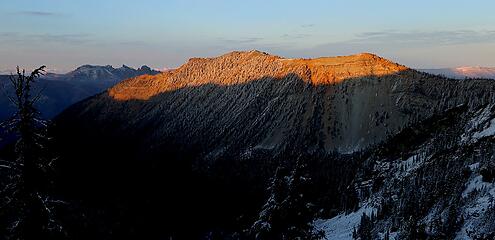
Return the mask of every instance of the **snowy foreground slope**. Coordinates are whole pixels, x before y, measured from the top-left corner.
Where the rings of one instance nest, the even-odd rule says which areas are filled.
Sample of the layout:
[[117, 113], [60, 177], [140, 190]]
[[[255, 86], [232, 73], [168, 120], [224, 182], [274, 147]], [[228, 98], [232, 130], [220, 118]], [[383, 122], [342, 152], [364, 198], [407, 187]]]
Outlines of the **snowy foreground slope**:
[[[328, 239], [352, 239], [359, 236], [360, 225], [364, 214], [373, 220], [373, 226], [369, 233], [375, 238], [401, 239], [409, 238], [413, 235], [420, 238], [427, 236], [451, 239], [493, 239], [495, 227], [495, 187], [492, 169], [494, 154], [495, 118], [493, 105], [489, 105], [479, 110], [467, 112], [455, 111], [445, 117], [426, 124], [416, 131], [426, 131], [426, 138], [422, 133], [408, 136], [414, 139], [423, 136], [419, 144], [407, 146], [408, 152], [402, 152], [402, 158], [390, 159], [390, 154], [381, 154], [379, 150], [369, 157], [371, 176], [363, 175], [362, 181], [356, 181], [354, 185], [361, 193], [361, 207], [353, 212], [340, 214], [330, 219], [319, 219], [313, 224], [319, 229], [323, 230]], [[396, 221], [396, 219], [405, 219], [400, 214], [408, 214], [411, 219], [412, 227]]]

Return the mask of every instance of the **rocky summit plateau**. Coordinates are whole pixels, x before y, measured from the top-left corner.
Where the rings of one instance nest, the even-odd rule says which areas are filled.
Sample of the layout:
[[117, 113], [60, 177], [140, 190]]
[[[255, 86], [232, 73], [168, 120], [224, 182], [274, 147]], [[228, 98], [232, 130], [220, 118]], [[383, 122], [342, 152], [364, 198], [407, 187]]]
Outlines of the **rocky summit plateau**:
[[[232, 52], [216, 58], [193, 58], [176, 70], [169, 71], [155, 77], [140, 76], [111, 88], [109, 94], [116, 99], [120, 100], [139, 99], [146, 99], [163, 92], [185, 87], [196, 86], [207, 84], [227, 85], [242, 84], [258, 79], [267, 78], [281, 79], [290, 74], [296, 75], [304, 81], [313, 85], [336, 84], [346, 79], [370, 76], [381, 76], [395, 73], [406, 70], [407, 68], [372, 54], [366, 53], [351, 56], [331, 57], [325, 57], [313, 59], [288, 59], [253, 50], [248, 52]], [[141, 89], [148, 91], [141, 93]]]

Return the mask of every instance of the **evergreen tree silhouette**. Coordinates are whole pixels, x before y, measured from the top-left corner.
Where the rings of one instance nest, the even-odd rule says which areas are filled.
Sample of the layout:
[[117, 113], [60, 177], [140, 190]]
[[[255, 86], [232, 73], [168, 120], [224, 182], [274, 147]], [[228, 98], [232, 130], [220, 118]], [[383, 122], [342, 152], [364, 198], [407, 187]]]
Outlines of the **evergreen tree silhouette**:
[[10, 197], [14, 202], [10, 207], [12, 210], [8, 213], [16, 216], [9, 216], [12, 220], [10, 226], [7, 227], [10, 233], [5, 237], [15, 239], [53, 239], [55, 235], [52, 235], [54, 228], [61, 230], [60, 226], [54, 219], [53, 214], [52, 201], [46, 193], [48, 183], [45, 175], [47, 169], [51, 163], [46, 157], [45, 145], [47, 140], [46, 132], [47, 126], [47, 122], [40, 118], [40, 112], [36, 109], [35, 105], [41, 96], [41, 90], [35, 95], [32, 94], [34, 84], [37, 78], [44, 74], [46, 66], [42, 66], [32, 71], [31, 75], [25, 76], [25, 70], [20, 70], [18, 66], [16, 75], [10, 75], [10, 81], [14, 90], [14, 94], [8, 97], [11, 102], [16, 108], [15, 114], [9, 119], [1, 124], [1, 127], [5, 128], [9, 131], [16, 133], [18, 139], [15, 145], [16, 160], [10, 164], [15, 169], [14, 174], [16, 189]]

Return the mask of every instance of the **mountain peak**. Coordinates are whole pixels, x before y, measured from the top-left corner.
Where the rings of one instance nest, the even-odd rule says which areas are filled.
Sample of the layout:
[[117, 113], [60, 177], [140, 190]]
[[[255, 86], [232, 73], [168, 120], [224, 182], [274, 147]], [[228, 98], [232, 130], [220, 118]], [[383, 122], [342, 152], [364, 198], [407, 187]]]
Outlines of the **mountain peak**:
[[288, 59], [255, 50], [249, 51], [233, 51], [217, 57], [207, 58], [191, 58], [188, 62], [172, 72], [162, 73], [153, 77], [145, 76], [127, 80], [109, 90], [109, 94], [116, 99], [122, 100], [135, 99], [147, 99], [162, 92], [181, 88], [207, 84], [228, 85], [241, 84], [251, 81], [265, 78], [282, 79], [295, 74], [302, 80], [315, 85], [330, 84], [341, 82], [347, 79], [391, 75], [407, 70], [408, 68], [370, 53], [363, 53], [349, 56], [325, 57], [310, 59]]
[[146, 65], [141, 66], [138, 70], [142, 70], [151, 71], [152, 69], [148, 66]]
[[382, 58], [377, 55], [373, 53], [365, 52], [357, 54], [354, 56], [359, 56], [365, 58]]
[[265, 52], [254, 49], [253, 50], [245, 51], [234, 51], [233, 53], [247, 54], [249, 55], [266, 56], [271, 54]]
[[121, 68], [122, 69], [127, 70], [131, 70], [129, 69], [136, 70], [132, 68], [124, 64], [123, 64]]

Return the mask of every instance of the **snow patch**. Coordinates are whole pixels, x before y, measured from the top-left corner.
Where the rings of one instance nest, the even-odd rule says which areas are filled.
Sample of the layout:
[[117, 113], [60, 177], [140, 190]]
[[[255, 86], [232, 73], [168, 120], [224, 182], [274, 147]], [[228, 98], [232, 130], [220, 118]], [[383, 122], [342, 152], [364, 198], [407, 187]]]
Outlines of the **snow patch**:
[[395, 161], [398, 162], [396, 166], [395, 177], [397, 179], [401, 179], [413, 173], [422, 166], [425, 160], [429, 158], [429, 157], [425, 158], [421, 158], [418, 153], [416, 154], [403, 161], [399, 159]]
[[479, 169], [480, 163], [478, 162], [473, 164], [472, 164], [468, 166], [471, 171], [477, 171], [475, 170]]
[[468, 183], [465, 190], [463, 191], [462, 196], [464, 198], [468, 196], [469, 194], [475, 190], [480, 190], [484, 188], [490, 187], [492, 185], [491, 183], [487, 183], [482, 181], [482, 176], [476, 176], [468, 182]]
[[485, 108], [477, 112], [475, 117], [472, 119], [470, 121], [467, 125], [465, 133], [461, 137], [461, 144], [467, 144], [476, 142], [480, 139], [484, 137], [495, 136], [495, 119], [492, 115], [494, 105], [490, 105]]
[[347, 214], [341, 214], [330, 219], [320, 219], [316, 220], [314, 224], [317, 229], [324, 231], [327, 239], [344, 240], [353, 240], [352, 236], [354, 229], [357, 229], [363, 214], [364, 213], [369, 216], [373, 213], [377, 211], [376, 208], [367, 203], [362, 206], [361, 208], [354, 212]]
[[480, 132], [477, 132], [473, 134], [473, 138], [475, 139], [479, 139], [483, 137], [491, 136], [495, 135], [495, 119], [492, 119], [490, 122], [490, 123], [489, 127], [485, 129]]
[[[470, 181], [466, 184], [466, 188], [462, 194], [462, 197], [467, 200], [464, 206], [462, 207], [464, 220], [463, 226], [457, 234], [455, 239], [472, 239], [469, 235], [471, 233], [479, 233], [480, 230], [483, 230], [483, 226], [486, 224], [485, 213], [491, 208], [495, 207], [495, 183], [482, 182], [482, 177], [476, 173], [476, 175], [470, 179]], [[479, 168], [479, 163], [469, 165], [470, 169], [475, 170]], [[476, 194], [471, 200], [470, 195], [474, 190], [478, 190]]]

